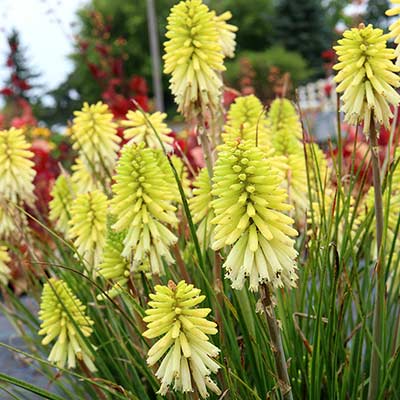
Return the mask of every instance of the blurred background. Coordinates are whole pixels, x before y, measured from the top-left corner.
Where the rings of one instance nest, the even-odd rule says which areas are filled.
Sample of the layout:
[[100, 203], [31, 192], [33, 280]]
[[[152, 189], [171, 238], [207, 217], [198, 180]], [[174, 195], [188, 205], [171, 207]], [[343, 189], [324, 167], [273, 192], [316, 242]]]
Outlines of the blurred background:
[[[123, 117], [133, 105], [129, 99], [133, 98], [146, 109], [155, 110], [149, 38], [149, 5], [153, 4], [156, 22], [151, 28], [159, 39], [159, 52], [161, 56], [167, 16], [174, 0], [0, 0], [0, 18], [2, 22], [0, 34], [0, 127], [33, 125], [61, 129], [72, 115], [73, 110], [80, 109], [83, 101], [94, 102], [101, 100], [108, 104], [117, 118]], [[362, 21], [387, 26], [384, 14], [389, 5], [387, 0], [304, 0], [297, 2], [289, 0], [210, 0], [205, 2], [218, 12], [229, 10], [233, 13], [232, 23], [238, 26], [236, 57], [228, 62], [224, 80], [234, 93], [255, 93], [266, 104], [275, 97], [296, 87], [319, 81], [325, 86], [315, 90], [330, 95], [329, 79], [334, 58], [331, 46], [343, 30]], [[169, 93], [167, 77], [162, 76], [163, 106], [172, 119], [175, 114], [175, 107]], [[308, 107], [305, 97], [314, 97], [305, 90], [301, 101]], [[229, 89], [226, 95], [229, 101]]]

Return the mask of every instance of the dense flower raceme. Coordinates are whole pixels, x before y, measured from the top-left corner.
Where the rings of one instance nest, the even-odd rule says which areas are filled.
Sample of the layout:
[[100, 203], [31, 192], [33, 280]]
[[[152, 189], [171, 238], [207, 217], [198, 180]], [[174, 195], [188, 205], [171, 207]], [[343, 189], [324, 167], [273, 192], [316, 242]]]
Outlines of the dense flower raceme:
[[28, 224], [27, 218], [25, 214], [19, 210], [15, 204], [8, 201], [0, 197], [0, 239], [5, 239], [10, 240], [14, 239], [13, 242], [17, 237], [18, 241], [21, 235], [21, 234]]
[[70, 207], [72, 202], [76, 195], [76, 185], [72, 182], [70, 177], [66, 174], [62, 173], [56, 180], [51, 191], [52, 199], [49, 204], [50, 211], [49, 214], [49, 219], [54, 223], [57, 230], [64, 234], [68, 234], [70, 214]]
[[212, 193], [215, 198], [212, 203], [216, 217], [211, 221], [216, 224], [214, 240], [212, 246], [214, 250], [233, 245], [224, 264], [227, 271], [227, 276], [232, 282], [232, 287], [239, 290], [243, 287], [246, 277], [249, 277], [249, 286], [252, 291], [258, 290], [260, 283], [268, 282], [274, 287], [289, 286], [294, 286], [297, 276], [295, 272], [297, 252], [294, 248], [294, 240], [290, 237], [298, 235], [296, 230], [291, 227], [294, 221], [283, 212], [291, 210], [291, 206], [285, 202], [287, 196], [285, 190], [281, 188], [282, 180], [280, 175], [265, 158], [261, 150], [245, 141], [236, 140], [220, 146], [214, 172]]
[[193, 217], [193, 222], [198, 224], [197, 233], [198, 239], [203, 246], [208, 247], [213, 242], [214, 232], [214, 226], [211, 222], [214, 217], [214, 213], [211, 204], [212, 199], [211, 188], [211, 182], [207, 168], [202, 168], [193, 183], [193, 196], [189, 201], [190, 210]]
[[138, 110], [136, 111], [129, 111], [126, 116], [127, 119], [121, 121], [121, 125], [125, 127], [124, 134], [124, 138], [135, 143], [145, 142], [148, 147], [156, 149], [163, 149], [154, 130], [156, 131], [167, 152], [171, 152], [173, 148], [172, 144], [174, 140], [171, 136], [167, 136], [172, 132], [163, 120], [168, 116], [164, 113], [156, 112], [152, 114], [147, 113], [143, 114], [144, 113]]
[[92, 272], [92, 277], [96, 277], [96, 269], [101, 260], [107, 232], [107, 217], [108, 199], [101, 191], [94, 191], [78, 195], [72, 203], [69, 211], [71, 218], [69, 222], [70, 227], [68, 233], [69, 237], [73, 240], [79, 254], [86, 261], [88, 269]]
[[0, 197], [15, 203], [22, 201], [32, 204], [34, 200], [33, 191], [34, 191], [33, 180], [35, 176], [35, 172], [33, 168], [34, 164], [30, 159], [33, 157], [33, 153], [29, 151], [30, 145], [26, 140], [24, 135], [23, 130], [19, 129], [11, 128], [12, 129], [0, 131]]
[[263, 106], [260, 100], [254, 95], [238, 97], [230, 107], [227, 117], [227, 121], [224, 130], [225, 130], [224, 137], [227, 140], [233, 140], [239, 137], [242, 139], [251, 141], [253, 145], [257, 144], [262, 150], [268, 152], [271, 148], [271, 142], [268, 135], [267, 122]]
[[269, 132], [271, 137], [271, 141], [277, 158], [280, 158], [281, 162], [284, 166], [282, 170], [285, 176], [284, 182], [289, 194], [289, 200], [295, 207], [296, 214], [300, 217], [304, 214], [308, 206], [307, 179], [306, 163], [304, 155], [303, 145], [301, 141], [302, 137], [302, 126], [298, 115], [292, 103], [286, 99], [277, 99], [272, 102], [268, 115]]
[[[116, 297], [126, 285], [128, 281], [130, 273], [130, 266], [129, 259], [121, 255], [124, 248], [123, 241], [125, 236], [125, 232], [116, 232], [109, 227], [107, 235], [107, 238], [103, 253], [103, 258], [101, 263], [99, 266], [99, 274], [113, 285], [107, 293], [109, 297]], [[100, 295], [97, 299], [102, 300], [104, 296]]]
[[108, 178], [100, 179], [99, 175], [92, 174], [87, 168], [84, 162], [79, 158], [77, 158], [71, 168], [72, 172], [71, 179], [72, 184], [74, 185], [78, 194], [86, 193], [98, 190], [103, 191], [104, 187], [108, 185], [110, 181]]
[[216, 384], [211, 380], [210, 375], [217, 372], [220, 366], [212, 359], [218, 356], [219, 350], [216, 346], [210, 343], [207, 335], [217, 334], [217, 324], [206, 319], [212, 309], [207, 308], [194, 308], [204, 300], [205, 296], [200, 294], [200, 290], [182, 281], [175, 285], [171, 280], [167, 286], [156, 285], [154, 294], [150, 294], [151, 301], [144, 320], [147, 324], [147, 329], [142, 335], [150, 339], [162, 336], [149, 350], [147, 362], [151, 367], [155, 364], [164, 356], [156, 373], [161, 382], [159, 393], [164, 396], [173, 384], [173, 389], [184, 393], [193, 391], [193, 381], [202, 398], [208, 397], [207, 388], [218, 395], [220, 391]]
[[345, 120], [354, 126], [363, 121], [364, 125], [363, 130], [368, 135], [370, 128], [371, 117], [380, 124], [389, 127], [389, 120], [394, 116], [389, 105], [398, 105], [400, 101], [400, 96], [394, 88], [400, 87], [400, 78], [398, 74], [400, 67], [393, 64], [392, 60], [396, 57], [394, 50], [386, 47], [388, 35], [384, 35], [382, 29], [374, 29], [372, 25], [364, 26], [360, 24], [360, 27], [345, 31], [342, 38], [334, 48], [338, 56], [339, 63], [334, 66], [335, 70], [339, 71], [334, 80], [339, 84], [336, 89], [338, 93], [343, 93], [342, 97], [343, 105], [342, 109], [345, 114]]
[[117, 124], [113, 122], [113, 115], [110, 111], [107, 105], [101, 102], [91, 105], [85, 102], [81, 111], [75, 111], [72, 129], [69, 131], [73, 142], [73, 148], [79, 152], [79, 156], [82, 161], [90, 173], [104, 179], [106, 177], [112, 175], [114, 168], [121, 139], [117, 134]]
[[[396, 65], [400, 65], [400, 18], [397, 18], [395, 22], [394, 22], [390, 25], [389, 29], [396, 45], [395, 53], [396, 57]], [[395, 7], [389, 9], [386, 11], [386, 15], [391, 16], [399, 16], [400, 12], [400, 0], [390, 0], [390, 1], [394, 6]]]
[[188, 118], [195, 116], [200, 112], [206, 113], [207, 106], [212, 111], [218, 109], [222, 93], [223, 84], [220, 72], [224, 70], [223, 62], [224, 56], [220, 42], [215, 16], [201, 0], [186, 0], [179, 3], [172, 8], [169, 16], [166, 35], [168, 39], [164, 44], [165, 49], [164, 62], [164, 72], [171, 75], [170, 86], [179, 110]]
[[0, 245], [0, 285], [7, 285], [9, 281], [11, 272], [7, 265], [11, 260], [10, 256], [9, 256], [7, 247], [5, 246]]
[[126, 236], [123, 242], [124, 246], [122, 256], [128, 258], [132, 257], [132, 270], [136, 271], [140, 268], [148, 269], [149, 265], [153, 274], [164, 274], [163, 259], [168, 263], [174, 262], [168, 248], [178, 240], [166, 225], [175, 226], [178, 222], [175, 214], [176, 208], [172, 203], [176, 195], [175, 189], [166, 178], [166, 172], [158, 166], [161, 150], [156, 150], [144, 147], [144, 143], [137, 145], [133, 143], [124, 146], [116, 170], [115, 183], [113, 187], [114, 197], [111, 202], [111, 212], [116, 218], [116, 222], [112, 228], [118, 232], [126, 231]]
[[41, 301], [39, 317], [43, 322], [40, 327], [39, 335], [45, 335], [42, 344], [47, 345], [55, 339], [57, 339], [49, 355], [48, 360], [54, 363], [60, 368], [64, 368], [66, 364], [70, 368], [76, 368], [76, 360], [83, 361], [91, 371], [97, 371], [93, 361], [94, 358], [92, 352], [88, 347], [83, 337], [89, 338], [92, 332], [93, 321], [85, 314], [86, 308], [74, 294], [64, 281], [51, 278], [44, 286]]
[[233, 58], [235, 50], [236, 44], [235, 40], [236, 36], [235, 32], [239, 29], [235, 26], [227, 23], [232, 17], [231, 12], [227, 11], [220, 15], [215, 17], [216, 25], [220, 43], [222, 48], [222, 51], [225, 57]]

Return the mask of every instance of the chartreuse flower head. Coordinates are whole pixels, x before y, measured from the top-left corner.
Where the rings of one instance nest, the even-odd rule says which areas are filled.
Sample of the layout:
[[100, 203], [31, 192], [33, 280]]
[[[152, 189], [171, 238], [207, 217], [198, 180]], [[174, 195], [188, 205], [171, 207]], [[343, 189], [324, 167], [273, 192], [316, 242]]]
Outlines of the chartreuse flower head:
[[42, 294], [39, 317], [43, 321], [40, 327], [39, 335], [45, 335], [42, 344], [47, 345], [55, 339], [56, 341], [47, 360], [54, 363], [60, 368], [64, 368], [67, 363], [67, 368], [75, 368], [77, 359], [84, 362], [89, 369], [94, 372], [96, 368], [93, 362], [94, 357], [92, 352], [88, 347], [83, 337], [89, 338], [93, 332], [92, 325], [95, 323], [85, 314], [86, 308], [74, 294], [64, 281], [51, 278], [44, 286]]
[[[103, 253], [102, 261], [99, 267], [99, 274], [113, 285], [107, 294], [112, 298], [118, 295], [126, 285], [128, 281], [130, 273], [130, 264], [128, 259], [121, 255], [124, 247], [123, 242], [125, 236], [125, 232], [115, 232], [109, 226], [106, 242]], [[97, 298], [102, 301], [103, 295], [101, 295]]]
[[49, 203], [50, 212], [49, 217], [50, 220], [55, 223], [55, 228], [62, 233], [67, 234], [69, 229], [69, 224], [70, 214], [69, 210], [72, 202], [76, 194], [76, 190], [75, 186], [71, 180], [70, 176], [65, 174], [61, 174], [56, 180], [52, 189], [51, 193], [52, 199]]
[[138, 145], [132, 143], [124, 146], [116, 170], [115, 183], [113, 187], [114, 197], [111, 204], [111, 212], [116, 218], [116, 222], [112, 228], [118, 232], [126, 231], [126, 236], [123, 242], [124, 246], [122, 256], [128, 258], [132, 257], [132, 271], [138, 270], [144, 264], [150, 264], [152, 274], [164, 274], [162, 257], [168, 263], [172, 263], [173, 259], [168, 248], [178, 240], [166, 225], [176, 225], [178, 221], [175, 215], [175, 208], [172, 203], [174, 199], [174, 189], [166, 178], [166, 174], [160, 167], [158, 161], [159, 151], [144, 147], [144, 142]]
[[97, 190], [103, 191], [105, 186], [104, 187], [104, 183], [109, 183], [109, 179], [105, 178], [101, 180], [98, 174], [92, 174], [85, 164], [80, 158], [77, 158], [71, 168], [72, 172], [71, 181], [75, 188], [77, 194], [88, 193]]
[[145, 142], [148, 147], [156, 149], [163, 149], [154, 130], [156, 131], [160, 139], [163, 143], [166, 151], [170, 153], [173, 149], [172, 145], [173, 141], [173, 137], [167, 135], [173, 131], [164, 123], [164, 119], [168, 116], [164, 113], [156, 112], [152, 114], [144, 113], [138, 110], [136, 111], [129, 110], [126, 116], [127, 119], [121, 121], [121, 125], [125, 127], [124, 134], [125, 139], [132, 141], [130, 142], [138, 143]]
[[11, 261], [11, 259], [8, 253], [7, 247], [5, 246], [0, 245], [0, 285], [4, 285], [5, 286], [7, 285], [9, 281], [11, 276], [11, 272], [7, 265], [7, 263]]
[[272, 102], [268, 115], [269, 132], [276, 157], [280, 157], [281, 162], [286, 164], [286, 168], [281, 169], [285, 177], [284, 183], [288, 192], [290, 202], [294, 205], [297, 216], [302, 217], [308, 207], [307, 176], [306, 164], [304, 154], [303, 145], [301, 141], [302, 137], [302, 126], [298, 115], [292, 103], [286, 99], [277, 99]]
[[[395, 53], [396, 59], [396, 65], [400, 65], [400, 19], [398, 19], [390, 25], [389, 29], [396, 45]], [[394, 6], [394, 7], [387, 10], [386, 13], [387, 16], [398, 16], [400, 13], [400, 0], [392, 0], [390, 1]]]
[[69, 222], [70, 227], [69, 232], [69, 237], [73, 240], [79, 254], [87, 263], [94, 278], [96, 274], [96, 269], [101, 260], [107, 232], [107, 213], [108, 201], [106, 196], [100, 190], [78, 195], [72, 203], [70, 210], [71, 218]]
[[80, 158], [92, 175], [98, 175], [102, 178], [110, 176], [113, 172], [121, 139], [117, 134], [117, 124], [113, 122], [113, 115], [110, 111], [107, 105], [101, 102], [91, 105], [85, 102], [81, 111], [74, 111], [73, 127], [70, 131], [71, 137], [73, 141], [73, 149], [77, 150]]
[[220, 72], [224, 70], [223, 61], [224, 57], [220, 42], [220, 38], [215, 17], [215, 13], [210, 11], [206, 5], [200, 0], [185, 0], [172, 7], [168, 20], [166, 37], [169, 39], [164, 43], [165, 50], [164, 61], [164, 72], [172, 75], [170, 81], [170, 87], [181, 112], [188, 118], [196, 116], [200, 112], [204, 113], [208, 107], [211, 111], [218, 110], [223, 84]]
[[214, 212], [211, 206], [212, 197], [211, 190], [211, 183], [207, 168], [202, 168], [193, 183], [193, 197], [189, 199], [189, 204], [194, 223], [198, 224], [197, 233], [198, 241], [207, 247], [213, 241], [214, 231], [214, 226], [211, 222], [214, 217]]
[[202, 398], [208, 397], [207, 388], [218, 395], [220, 391], [216, 384], [211, 380], [210, 375], [217, 372], [220, 366], [212, 359], [218, 356], [219, 350], [216, 346], [210, 343], [207, 335], [213, 335], [217, 333], [217, 324], [206, 319], [212, 309], [207, 308], [194, 308], [204, 300], [205, 296], [200, 294], [200, 290], [182, 281], [175, 285], [171, 280], [167, 286], [156, 285], [155, 289], [156, 293], [150, 295], [151, 300], [149, 303], [150, 309], [146, 310], [146, 316], [144, 320], [147, 324], [147, 330], [143, 333], [144, 337], [151, 339], [162, 336], [151, 348], [148, 353], [147, 363], [151, 366], [155, 364], [164, 356], [155, 375], [161, 380], [160, 394], [164, 396], [172, 385], [174, 390], [184, 392], [193, 392], [193, 382]]
[[264, 108], [260, 100], [255, 95], [249, 95], [236, 98], [234, 103], [230, 107], [227, 117], [225, 128], [224, 140], [234, 140], [238, 138], [251, 141], [253, 145], [257, 144], [262, 150], [268, 152], [271, 148], [271, 144], [268, 133]]
[[216, 25], [219, 37], [219, 41], [221, 45], [223, 53], [225, 57], [233, 58], [235, 50], [236, 44], [235, 40], [236, 36], [235, 32], [239, 29], [235, 26], [227, 23], [232, 17], [231, 11], [227, 11], [220, 15], [215, 17]]
[[15, 203], [22, 201], [32, 204], [34, 200], [33, 189], [34, 191], [33, 180], [36, 173], [33, 168], [34, 164], [31, 160], [33, 153], [29, 151], [30, 145], [26, 140], [22, 129], [10, 128], [12, 129], [0, 131], [0, 197]]
[[364, 125], [363, 132], [369, 134], [371, 117], [380, 124], [389, 127], [389, 121], [393, 116], [390, 105], [398, 106], [400, 100], [400, 96], [395, 89], [400, 86], [399, 67], [393, 64], [392, 60], [396, 57], [394, 50], [386, 47], [388, 35], [384, 35], [382, 29], [374, 29], [372, 25], [365, 27], [362, 23], [358, 28], [353, 28], [344, 32], [343, 37], [334, 48], [338, 56], [339, 62], [332, 68], [339, 71], [334, 80], [339, 84], [336, 89], [338, 93], [343, 93], [342, 97], [343, 105], [342, 109], [345, 114], [345, 120], [354, 126], [363, 121]]
[[213, 186], [212, 193], [216, 198], [211, 202], [215, 213], [215, 217], [212, 222], [216, 224], [213, 249], [217, 250], [229, 245], [233, 246], [224, 264], [227, 271], [227, 276], [232, 282], [232, 287], [236, 289], [242, 289], [246, 276], [250, 281], [250, 289], [254, 291], [258, 289], [260, 283], [269, 282], [273, 287], [294, 286], [297, 277], [295, 272], [297, 252], [294, 248], [294, 240], [290, 238], [297, 235], [296, 230], [291, 227], [294, 221], [283, 213], [292, 207], [285, 202], [287, 196], [285, 190], [281, 188], [282, 180], [279, 172], [272, 168], [260, 149], [245, 141], [236, 141], [220, 146], [217, 160], [214, 170]]

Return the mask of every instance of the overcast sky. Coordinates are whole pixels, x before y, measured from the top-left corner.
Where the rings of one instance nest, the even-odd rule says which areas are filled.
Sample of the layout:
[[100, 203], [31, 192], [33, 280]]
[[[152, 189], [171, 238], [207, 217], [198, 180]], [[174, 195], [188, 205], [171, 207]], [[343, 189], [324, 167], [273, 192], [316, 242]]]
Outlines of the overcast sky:
[[47, 90], [54, 88], [61, 82], [71, 70], [72, 66], [66, 56], [72, 51], [73, 22], [74, 24], [76, 10], [85, 4], [86, 0], [0, 0], [0, 88], [2, 87], [6, 76], [5, 59], [8, 49], [5, 36], [15, 27], [20, 33], [21, 44], [27, 48], [27, 55], [29, 59], [29, 64], [42, 74], [42, 82]]

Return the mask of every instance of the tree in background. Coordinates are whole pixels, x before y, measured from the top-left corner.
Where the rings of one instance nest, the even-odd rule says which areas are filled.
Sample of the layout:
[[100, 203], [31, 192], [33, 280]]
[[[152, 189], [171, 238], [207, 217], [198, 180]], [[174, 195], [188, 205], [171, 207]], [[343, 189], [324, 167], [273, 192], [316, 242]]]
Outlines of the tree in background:
[[[147, 108], [147, 87], [146, 82], [151, 82], [151, 65], [146, 14], [146, 1], [106, 0], [92, 0], [88, 5], [78, 11], [78, 26], [79, 32], [76, 38], [75, 51], [71, 56], [74, 64], [74, 69], [63, 84], [51, 93], [58, 106], [48, 110], [48, 117], [54, 122], [65, 119], [65, 114], [70, 115], [74, 109], [80, 108], [83, 100], [93, 103], [101, 99], [109, 104], [115, 114], [120, 117], [135, 105], [129, 99], [134, 98], [142, 107]], [[175, 4], [175, 0], [157, 0], [156, 5], [160, 39], [162, 44], [165, 30], [166, 20], [170, 7]], [[166, 82], [165, 89], [169, 88]], [[52, 111], [57, 112], [50, 116]]]
[[390, 8], [390, 4], [388, 0], [369, 0], [368, 3], [366, 12], [365, 17], [365, 22], [369, 24], [373, 24], [374, 26], [378, 26], [386, 29], [388, 26], [388, 18], [384, 12]]
[[18, 127], [24, 125], [34, 125], [36, 122], [32, 112], [32, 104], [38, 103], [35, 94], [35, 89], [39, 89], [40, 85], [37, 82], [40, 75], [32, 71], [32, 69], [29, 65], [25, 54], [27, 50], [20, 45], [20, 41], [18, 32], [13, 30], [8, 37], [7, 41], [9, 48], [9, 52], [6, 57], [6, 61], [5, 65], [9, 73], [9, 77], [5, 80], [5, 85], [0, 91], [0, 97], [4, 101], [4, 106], [0, 113], [0, 127], [7, 127], [12, 125]]
[[304, 0], [297, 2], [290, 0], [282, 0], [278, 3], [277, 12], [278, 17], [276, 23], [278, 24], [277, 35], [278, 41], [288, 50], [297, 51], [308, 61], [310, 66], [314, 69], [314, 73], [318, 75], [322, 73], [322, 61], [321, 56], [322, 52], [331, 46], [333, 38], [333, 33], [328, 24], [326, 16], [325, 10], [320, 0]]
[[237, 34], [237, 53], [245, 50], [250, 51], [262, 51], [274, 44], [275, 34], [275, 30], [280, 26], [276, 26], [275, 19], [276, 14], [273, 0], [220, 0], [212, 4], [219, 14], [229, 9], [233, 16], [230, 22], [240, 28]]

